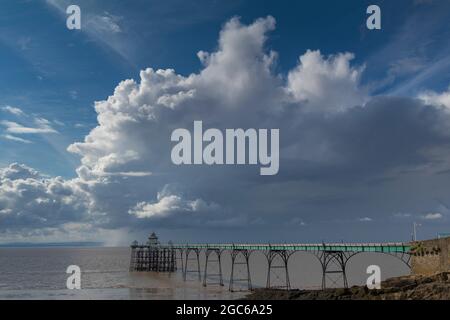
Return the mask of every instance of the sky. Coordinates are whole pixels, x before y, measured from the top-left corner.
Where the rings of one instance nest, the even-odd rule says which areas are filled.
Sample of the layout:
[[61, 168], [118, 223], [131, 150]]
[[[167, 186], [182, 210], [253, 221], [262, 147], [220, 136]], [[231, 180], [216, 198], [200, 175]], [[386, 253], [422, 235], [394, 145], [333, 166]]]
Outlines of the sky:
[[[100, 1], [20, 0], [0, 2], [0, 242], [102, 241], [106, 245], [126, 245], [135, 239], [142, 241], [154, 230], [164, 241], [189, 242], [241, 242], [410, 241], [413, 223], [417, 222], [420, 239], [450, 232], [450, 2], [445, 0], [345, 1], [167, 0]], [[208, 128], [280, 129], [280, 170], [276, 176], [260, 176], [258, 166], [175, 166], [171, 160], [171, 132], [178, 128], [191, 129], [198, 119]], [[366, 29], [367, 7], [373, 3], [381, 7], [381, 30]], [[81, 8], [81, 30], [68, 30], [66, 8], [73, 3]]]

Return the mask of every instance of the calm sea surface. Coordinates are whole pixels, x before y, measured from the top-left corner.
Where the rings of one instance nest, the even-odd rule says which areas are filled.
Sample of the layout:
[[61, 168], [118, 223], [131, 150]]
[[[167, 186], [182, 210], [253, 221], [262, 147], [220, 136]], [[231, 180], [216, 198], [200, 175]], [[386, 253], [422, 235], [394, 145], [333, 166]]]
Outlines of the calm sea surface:
[[[128, 272], [130, 253], [129, 248], [0, 248], [0, 299], [237, 299], [246, 294], [242, 292], [229, 293], [228, 287], [231, 259], [228, 253], [223, 254], [222, 262], [225, 287], [213, 285], [204, 288], [198, 281], [198, 276], [191, 274], [187, 282], [183, 281], [180, 271], [174, 274], [140, 273], [132, 273]], [[367, 266], [375, 264], [381, 267], [383, 279], [394, 276], [408, 274], [409, 270], [402, 262], [394, 257], [378, 254], [362, 254], [354, 257], [348, 264], [348, 278], [351, 285], [365, 283]], [[321, 281], [320, 265], [314, 256], [306, 253], [297, 253], [290, 259], [289, 266], [290, 280], [292, 288], [303, 288], [308, 289], [319, 288]], [[251, 257], [252, 284], [256, 287], [265, 287], [267, 275], [267, 263], [263, 254], [254, 252]], [[67, 277], [66, 270], [69, 265], [78, 265], [81, 269], [81, 290], [67, 290], [66, 285]], [[272, 285], [280, 285], [286, 280], [280, 268], [271, 273]], [[235, 271], [239, 279], [245, 275], [243, 266], [237, 266]], [[211, 273], [217, 273], [217, 265], [211, 264]], [[204, 257], [201, 258], [201, 266], [203, 275]], [[329, 279], [330, 284], [337, 279]], [[210, 282], [217, 282], [212, 277]]]

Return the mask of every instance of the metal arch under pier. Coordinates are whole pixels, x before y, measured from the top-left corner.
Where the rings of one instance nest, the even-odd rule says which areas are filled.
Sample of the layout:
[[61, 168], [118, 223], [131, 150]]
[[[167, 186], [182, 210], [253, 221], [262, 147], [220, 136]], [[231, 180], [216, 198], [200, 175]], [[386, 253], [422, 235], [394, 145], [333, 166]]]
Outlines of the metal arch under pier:
[[[267, 251], [266, 250], [265, 254], [268, 264], [266, 288], [270, 288], [283, 289], [290, 290], [290, 284], [288, 264], [290, 256], [296, 251], [284, 250], [273, 250], [271, 249]], [[284, 271], [285, 282], [284, 285], [273, 286], [271, 280], [271, 276], [273, 272], [278, 269]], [[281, 264], [275, 264], [277, 256], [281, 260]]]
[[[315, 254], [318, 258], [321, 264], [322, 270], [322, 290], [325, 290], [327, 287], [327, 279], [331, 281], [336, 286], [341, 277], [342, 279], [344, 288], [348, 288], [348, 281], [347, 277], [346, 268], [347, 263], [353, 255], [355, 254], [351, 252], [335, 251], [320, 251]], [[337, 274], [339, 278], [335, 279]]]

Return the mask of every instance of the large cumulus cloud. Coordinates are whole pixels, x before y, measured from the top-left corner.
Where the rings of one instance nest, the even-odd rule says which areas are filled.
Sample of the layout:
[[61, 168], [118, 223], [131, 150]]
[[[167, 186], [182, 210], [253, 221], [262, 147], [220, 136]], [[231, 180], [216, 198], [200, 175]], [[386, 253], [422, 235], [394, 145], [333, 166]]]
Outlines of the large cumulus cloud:
[[[256, 226], [271, 223], [274, 227], [281, 221], [319, 221], [335, 219], [358, 219], [370, 215], [387, 216], [401, 210], [420, 211], [431, 205], [433, 196], [414, 185], [403, 187], [412, 181], [426, 181], [430, 185], [442, 187], [442, 181], [433, 177], [449, 169], [447, 148], [450, 141], [448, 132], [449, 114], [445, 110], [446, 96], [428, 92], [420, 98], [371, 97], [361, 79], [365, 66], [354, 65], [352, 53], [338, 53], [327, 57], [317, 50], [310, 50], [300, 56], [296, 67], [284, 75], [275, 73], [278, 55], [266, 47], [267, 34], [275, 28], [275, 18], [267, 17], [245, 26], [236, 17], [226, 23], [220, 33], [217, 51], [210, 53], [202, 51], [197, 54], [204, 67], [197, 73], [185, 77], [170, 69], [160, 70], [148, 69], [141, 71], [139, 80], [122, 80], [108, 99], [94, 103], [99, 124], [84, 139], [69, 146], [68, 151], [79, 155], [81, 160], [76, 179], [66, 181], [60, 178], [45, 177], [26, 167], [14, 165], [1, 171], [0, 204], [2, 225], [45, 227], [76, 221], [84, 221], [101, 228], [197, 227]], [[192, 129], [194, 120], [202, 120], [205, 127], [226, 128], [280, 128], [280, 174], [272, 177], [260, 177], [256, 166], [176, 166], [171, 163], [170, 152], [173, 145], [170, 141], [171, 132], [178, 128]], [[415, 198], [405, 206], [405, 199]]]

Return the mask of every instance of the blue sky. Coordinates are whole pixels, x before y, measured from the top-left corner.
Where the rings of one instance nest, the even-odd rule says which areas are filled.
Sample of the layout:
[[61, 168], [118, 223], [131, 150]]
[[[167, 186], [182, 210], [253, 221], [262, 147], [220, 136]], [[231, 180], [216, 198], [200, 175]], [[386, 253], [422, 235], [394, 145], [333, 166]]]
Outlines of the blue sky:
[[[94, 171], [91, 156], [84, 150], [70, 153], [67, 148], [75, 142], [82, 142], [98, 124], [94, 101], [105, 101], [125, 78], [139, 80], [141, 69], [174, 69], [181, 77], [200, 73], [205, 68], [197, 56], [199, 50], [217, 52], [220, 33], [231, 18], [239, 16], [242, 26], [251, 25], [256, 19], [271, 16], [276, 20], [276, 28], [269, 28], [264, 46], [265, 52], [276, 51], [279, 56], [271, 66], [272, 74], [286, 82], [290, 72], [299, 65], [299, 57], [309, 50], [319, 50], [324, 58], [341, 53], [352, 53], [351, 67], [359, 74], [358, 85], [365, 96], [416, 99], [421, 96], [443, 102], [450, 83], [450, 2], [442, 0], [418, 0], [376, 1], [382, 10], [382, 31], [370, 31], [365, 28], [367, 6], [374, 1], [243, 1], [191, 1], [171, 0], [162, 2], [150, 0], [116, 1], [76, 1], [82, 11], [82, 30], [67, 30], [65, 8], [73, 2], [62, 0], [22, 1], [3, 1], [0, 5], [0, 118], [0, 169], [16, 163], [35, 169], [45, 177], [62, 176], [68, 184], [79, 178], [81, 163]], [[427, 196], [428, 204], [405, 205], [405, 213], [399, 204], [421, 190], [415, 190], [397, 197], [398, 202], [380, 210], [383, 217], [398, 215], [423, 217], [431, 213], [439, 213], [449, 226], [446, 213], [436, 211], [444, 200], [436, 201], [432, 194]], [[195, 192], [190, 188], [184, 195], [223, 205], [237, 201], [228, 188], [221, 190], [230, 197], [211, 196], [202, 188]], [[328, 223], [332, 220], [321, 202], [304, 217], [296, 217], [291, 208], [285, 208], [288, 218]], [[342, 220], [365, 222], [377, 220], [366, 207], [354, 204], [337, 209], [352, 212]], [[167, 186], [184, 181], [175, 174], [175, 178], [150, 188], [153, 192], [135, 200], [152, 204], [158, 201], [157, 194]], [[342, 199], [358, 199], [353, 203], [364, 202], [371, 193], [357, 194], [354, 186], [347, 186], [348, 193]], [[100, 227], [109, 230], [116, 230], [133, 224], [120, 219]], [[248, 196], [248, 211], [255, 210], [256, 199], [269, 190]], [[385, 163], [396, 163], [374, 179], [388, 179], [384, 174], [400, 168], [393, 158]], [[314, 182], [320, 185], [326, 184], [329, 168], [316, 168], [326, 179]], [[277, 199], [295, 207], [295, 198], [281, 196]], [[423, 146], [418, 143], [415, 152], [427, 147], [439, 148], [436, 144]], [[435, 225], [428, 228], [428, 235], [434, 234], [440, 229]], [[379, 196], [394, 186], [385, 186], [376, 191]], [[128, 191], [131, 187], [122, 181], [113, 181]], [[62, 219], [62, 224], [81, 220], [71, 217]], [[160, 228], [171, 230], [169, 221], [163, 221]], [[383, 130], [384, 115], [379, 115], [379, 129]], [[435, 162], [423, 161], [418, 166], [433, 166]], [[256, 188], [265, 186], [272, 182], [258, 181]], [[429, 178], [434, 189], [442, 184]], [[360, 169], [365, 175], [375, 165]], [[342, 197], [327, 190], [327, 197]], [[258, 220], [256, 213], [250, 213], [252, 222]], [[104, 206], [100, 205], [94, 211], [98, 215]], [[440, 136], [441, 146], [446, 145], [446, 140]], [[292, 182], [282, 181], [283, 189]], [[397, 232], [394, 227], [389, 233], [393, 237]], [[303, 183], [305, 177], [299, 177], [296, 183]], [[4, 204], [4, 210], [17, 210]], [[410, 232], [403, 227], [403, 238]], [[110, 152], [114, 157], [122, 151]], [[417, 141], [427, 140], [419, 135]], [[346, 176], [357, 173], [356, 168]], [[354, 238], [364, 237], [356, 232]], [[382, 149], [388, 154], [392, 149]], [[149, 223], [146, 227], [159, 226]], [[275, 211], [278, 206], [274, 199]]]

